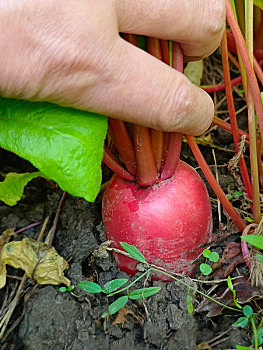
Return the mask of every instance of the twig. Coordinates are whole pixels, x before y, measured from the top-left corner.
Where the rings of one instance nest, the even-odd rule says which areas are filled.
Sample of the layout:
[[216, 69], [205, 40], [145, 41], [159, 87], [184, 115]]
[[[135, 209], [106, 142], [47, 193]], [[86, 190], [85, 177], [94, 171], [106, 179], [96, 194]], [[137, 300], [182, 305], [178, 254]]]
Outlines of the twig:
[[63, 206], [68, 193], [64, 192], [63, 193], [59, 203], [55, 217], [51, 230], [49, 241], [49, 245], [51, 246], [53, 242], [54, 239], [57, 226], [59, 217]]

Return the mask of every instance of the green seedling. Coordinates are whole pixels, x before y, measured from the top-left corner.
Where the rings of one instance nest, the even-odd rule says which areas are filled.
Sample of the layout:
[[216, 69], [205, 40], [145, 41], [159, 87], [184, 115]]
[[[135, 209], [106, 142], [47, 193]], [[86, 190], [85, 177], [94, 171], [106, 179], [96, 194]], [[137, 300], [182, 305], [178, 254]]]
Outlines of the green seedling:
[[[262, 327], [263, 321], [262, 319], [260, 323], [257, 328], [256, 325], [256, 320], [257, 314], [253, 312], [253, 310], [249, 305], [245, 305], [242, 310], [244, 316], [238, 318], [238, 320], [233, 324], [231, 325], [234, 327], [238, 327], [245, 328], [249, 323], [250, 322], [252, 326], [254, 336], [253, 334], [252, 342], [255, 347], [256, 348], [253, 349], [258, 350], [258, 346], [262, 345], [263, 343], [263, 329]], [[237, 346], [236, 345], [237, 349], [250, 349], [252, 348]]]
[[[127, 294], [122, 296], [121, 296], [108, 306], [108, 310], [102, 314], [102, 318], [105, 318], [114, 314], [124, 307], [129, 300], [137, 300], [149, 297], [154, 295], [160, 291], [161, 287], [153, 287], [137, 289], [130, 291], [130, 288], [134, 285], [141, 279], [145, 277], [148, 278], [151, 272], [167, 276], [188, 288], [188, 290], [193, 292], [193, 294], [188, 293], [187, 300], [187, 311], [192, 315], [194, 310], [192, 302], [192, 299], [195, 295], [197, 293], [223, 307], [237, 312], [241, 312], [240, 308], [234, 308], [224, 304], [212, 298], [204, 293], [193, 287], [169, 273], [165, 270], [149, 264], [141, 252], [134, 246], [121, 242], [122, 247], [130, 256], [130, 257], [139, 262], [145, 264], [147, 270], [132, 282], [125, 286], [124, 285], [128, 283], [128, 279], [115, 279], [106, 283], [103, 287], [96, 283], [89, 281], [82, 281], [78, 283], [78, 287], [89, 293], [102, 293], [107, 294], [107, 298], [123, 292]], [[218, 261], [219, 255], [206, 249], [204, 254], [210, 257], [207, 258], [212, 262]]]
[[227, 281], [228, 286], [233, 295], [233, 301], [235, 306], [241, 309], [242, 309], [242, 307], [238, 302], [237, 298], [236, 297], [236, 292], [234, 288], [232, 283], [231, 278], [232, 277], [228, 276]]
[[59, 288], [59, 291], [62, 293], [68, 292], [73, 296], [79, 298], [80, 296], [75, 294], [73, 291], [75, 287], [72, 285], [71, 285], [67, 287], [64, 286]]
[[207, 263], [208, 259], [211, 263], [214, 263], [218, 261], [219, 259], [219, 254], [216, 252], [212, 252], [208, 249], [204, 249], [203, 254], [203, 255], [206, 259], [205, 263], [202, 263], [200, 266], [200, 270], [202, 274], [206, 276], [210, 274], [212, 271], [212, 267], [208, 264]]
[[238, 199], [243, 196], [242, 192], [238, 191], [237, 191], [232, 194], [230, 194], [230, 193], [226, 195], [229, 200], [234, 199]]

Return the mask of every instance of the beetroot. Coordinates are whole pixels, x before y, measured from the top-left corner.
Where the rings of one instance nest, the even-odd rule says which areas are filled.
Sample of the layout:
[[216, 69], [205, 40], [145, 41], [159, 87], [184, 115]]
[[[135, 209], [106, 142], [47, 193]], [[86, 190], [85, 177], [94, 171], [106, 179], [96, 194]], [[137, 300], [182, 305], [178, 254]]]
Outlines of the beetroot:
[[[210, 203], [206, 187], [197, 172], [187, 164], [179, 160], [175, 173], [171, 178], [144, 188], [140, 187], [134, 182], [126, 180], [116, 175], [113, 176], [105, 192], [102, 205], [103, 220], [108, 240], [112, 240], [114, 247], [121, 248], [119, 242], [126, 242], [134, 246], [142, 252], [148, 262], [163, 267], [170, 271], [192, 275], [195, 266], [193, 262], [204, 249], [198, 246], [209, 241], [212, 228], [212, 217]], [[114, 253], [120, 269], [130, 274], [135, 274], [137, 271], [136, 266], [138, 262], [123, 255]]]

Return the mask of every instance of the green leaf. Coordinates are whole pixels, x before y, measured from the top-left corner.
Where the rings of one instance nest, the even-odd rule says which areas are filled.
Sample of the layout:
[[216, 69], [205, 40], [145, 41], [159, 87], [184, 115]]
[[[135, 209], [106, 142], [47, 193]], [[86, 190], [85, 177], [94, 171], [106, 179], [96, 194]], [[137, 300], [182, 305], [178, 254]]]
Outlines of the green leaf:
[[240, 317], [236, 322], [231, 325], [234, 327], [239, 327], [243, 328], [247, 326], [248, 322], [248, 318], [246, 317]]
[[251, 245], [256, 247], [260, 249], [263, 249], [263, 236], [259, 235], [249, 234], [250, 235], [242, 236], [241, 235], [241, 239]]
[[263, 0], [254, 0], [253, 3], [254, 1], [254, 5], [255, 5], [262, 9], [263, 11]]
[[127, 252], [136, 260], [143, 263], [147, 263], [145, 258], [141, 252], [134, 246], [124, 242], [120, 242], [121, 247]]
[[123, 286], [126, 282], [127, 284], [128, 279], [115, 279], [113, 280], [108, 282], [103, 286], [102, 291], [102, 292], [107, 293], [111, 293], [115, 291], [119, 288]]
[[198, 86], [200, 86], [203, 73], [203, 60], [199, 60], [201, 61], [196, 61], [187, 63], [185, 70], [184, 68], [184, 73], [187, 78], [194, 84]]
[[234, 197], [238, 198], [239, 197], [243, 196], [242, 192], [238, 191], [234, 192]]
[[246, 217], [245, 220], [251, 223], [253, 223], [255, 221], [249, 217]]
[[187, 298], [187, 310], [188, 312], [192, 317], [193, 313], [193, 309], [194, 311], [192, 300], [192, 298], [188, 293]]
[[208, 258], [211, 262], [217, 262], [219, 259], [219, 254], [216, 252], [212, 252]]
[[70, 285], [67, 289], [69, 291], [75, 290], [73, 289], [75, 288], [74, 285]]
[[[263, 341], [263, 339], [261, 335], [257, 334], [258, 346], [262, 345]], [[252, 340], [252, 344], [255, 345], [255, 336], [253, 336]]]
[[209, 257], [211, 253], [212, 252], [208, 249], [204, 249], [203, 251], [203, 255], [205, 258], [209, 258]]
[[253, 310], [249, 305], [245, 305], [243, 308], [243, 314], [248, 318], [250, 318], [253, 314]]
[[263, 263], [263, 255], [261, 254], [256, 254], [256, 257], [261, 261], [259, 262]]
[[147, 288], [137, 289], [128, 294], [128, 297], [131, 299], [136, 300], [146, 298], [151, 296], [159, 292], [161, 288], [162, 287], [151, 287]]
[[233, 195], [231, 194], [227, 194], [226, 196], [230, 201], [233, 197]]
[[20, 100], [0, 98], [0, 146], [15, 153], [21, 157], [29, 161], [36, 167], [47, 177], [57, 182], [60, 187], [64, 190], [75, 196], [83, 197], [89, 201], [94, 201], [100, 188], [101, 180], [101, 163], [103, 155], [103, 146], [104, 140], [107, 130], [107, 118], [93, 113], [81, 111], [71, 108], [67, 108], [44, 102], [31, 102]]
[[234, 290], [233, 285], [231, 279], [231, 278], [229, 275], [227, 278], [227, 284], [230, 290], [233, 291]]
[[128, 296], [123, 296], [119, 298], [111, 304], [110, 304], [108, 308], [109, 312], [109, 314], [113, 315], [113, 314], [117, 312], [123, 307], [124, 307], [128, 300]]
[[200, 270], [202, 274], [206, 276], [207, 275], [208, 275], [212, 272], [212, 268], [207, 264], [202, 263], [200, 266]]
[[60, 287], [59, 290], [62, 294], [63, 293], [67, 291], [67, 288], [65, 287]]
[[24, 188], [31, 180], [39, 176], [41, 174], [38, 172], [28, 173], [24, 173], [20, 174], [11, 172], [6, 175], [6, 176], [3, 182], [0, 182], [0, 200], [2, 201], [8, 205], [12, 206], [16, 204], [21, 198], [23, 194]]
[[236, 349], [241, 350], [253, 350], [251, 348], [243, 346], [237, 345], [236, 344]]
[[100, 293], [102, 290], [102, 288], [96, 283], [89, 281], [82, 281], [78, 283], [78, 287], [89, 293]]
[[105, 318], [110, 314], [108, 312], [104, 312], [101, 317], [104, 318]]

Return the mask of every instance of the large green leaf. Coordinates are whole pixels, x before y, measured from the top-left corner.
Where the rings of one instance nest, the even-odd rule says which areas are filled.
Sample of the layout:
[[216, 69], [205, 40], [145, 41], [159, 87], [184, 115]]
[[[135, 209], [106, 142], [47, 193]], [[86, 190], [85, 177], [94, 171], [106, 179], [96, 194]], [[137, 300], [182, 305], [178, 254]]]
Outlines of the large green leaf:
[[89, 201], [94, 201], [99, 190], [101, 181], [101, 163], [103, 155], [103, 144], [107, 129], [107, 118], [93, 113], [81, 111], [75, 109], [62, 107], [52, 104], [43, 102], [31, 102], [20, 100], [0, 98], [0, 146], [15, 153], [21, 157], [29, 161], [36, 167], [47, 177], [57, 182], [62, 189], [76, 196], [83, 197]]
[[24, 189], [28, 182], [32, 180], [32, 179], [37, 177], [41, 174], [38, 172], [28, 173], [24, 173], [20, 174], [11, 172], [6, 175], [6, 176], [3, 182], [0, 182], [0, 200], [11, 206], [15, 205], [21, 199]]

